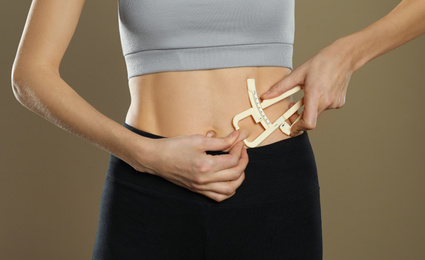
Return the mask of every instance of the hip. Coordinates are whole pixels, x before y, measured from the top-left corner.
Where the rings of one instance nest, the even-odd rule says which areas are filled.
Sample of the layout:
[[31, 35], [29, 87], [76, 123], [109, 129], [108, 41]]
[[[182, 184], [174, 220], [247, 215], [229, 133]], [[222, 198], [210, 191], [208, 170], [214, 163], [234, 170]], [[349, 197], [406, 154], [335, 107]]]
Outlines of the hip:
[[[245, 170], [245, 180], [236, 191], [235, 195], [224, 201], [217, 202], [209, 198], [174, 184], [158, 176], [137, 171], [129, 165], [111, 154], [107, 175], [108, 180], [121, 184], [141, 195], [158, 196], [172, 200], [189, 202], [199, 205], [209, 205], [215, 207], [234, 207], [250, 205], [259, 205], [273, 203], [295, 201], [315, 192], [319, 189], [318, 177], [314, 155], [307, 132], [298, 136], [259, 147], [248, 149], [249, 162]], [[162, 136], [158, 136], [124, 124], [127, 128], [136, 133], [149, 138], [163, 138]]]
[[[158, 176], [136, 171], [130, 166], [112, 155], [102, 195], [98, 228], [92, 259], [256, 259], [322, 259], [322, 240], [320, 198], [316, 167], [307, 132], [298, 136], [260, 147], [248, 149], [250, 160], [245, 172], [245, 180], [237, 190], [235, 195], [224, 201], [218, 202], [174, 184]], [[129, 129], [148, 138], [162, 138], [134, 128], [124, 124]]]

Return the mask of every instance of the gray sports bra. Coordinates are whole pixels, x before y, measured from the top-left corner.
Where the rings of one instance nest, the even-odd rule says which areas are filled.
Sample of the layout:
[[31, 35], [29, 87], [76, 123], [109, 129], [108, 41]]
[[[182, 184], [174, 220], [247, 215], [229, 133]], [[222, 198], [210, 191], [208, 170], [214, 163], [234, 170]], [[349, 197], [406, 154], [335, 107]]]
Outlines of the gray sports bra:
[[126, 0], [119, 0], [119, 25], [121, 42], [127, 68], [128, 78], [145, 74], [166, 71], [196, 70], [231, 67], [256, 66], [276, 66], [292, 68], [292, 58], [294, 35], [294, 0]]

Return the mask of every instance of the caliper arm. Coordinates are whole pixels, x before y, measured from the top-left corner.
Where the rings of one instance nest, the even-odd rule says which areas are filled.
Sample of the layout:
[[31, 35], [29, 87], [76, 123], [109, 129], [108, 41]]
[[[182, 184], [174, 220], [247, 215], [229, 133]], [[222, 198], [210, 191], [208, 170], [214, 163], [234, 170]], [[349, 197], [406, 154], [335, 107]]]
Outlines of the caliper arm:
[[247, 79], [249, 99], [252, 107], [236, 115], [233, 119], [233, 125], [236, 130], [239, 130], [239, 121], [251, 115], [256, 123], [261, 123], [265, 130], [257, 138], [252, 141], [244, 140], [246, 147], [255, 147], [258, 145], [274, 131], [279, 127], [284, 134], [290, 135], [291, 128], [294, 124], [300, 120], [301, 115], [296, 119], [292, 125], [286, 122], [289, 118], [291, 116], [300, 109], [303, 104], [303, 99], [300, 100], [294, 105], [289, 109], [280, 117], [273, 123], [269, 120], [265, 114], [263, 109], [264, 109], [296, 93], [301, 90], [300, 86], [291, 89], [277, 97], [270, 99], [262, 101], [261, 104], [256, 91], [255, 83], [255, 79]]

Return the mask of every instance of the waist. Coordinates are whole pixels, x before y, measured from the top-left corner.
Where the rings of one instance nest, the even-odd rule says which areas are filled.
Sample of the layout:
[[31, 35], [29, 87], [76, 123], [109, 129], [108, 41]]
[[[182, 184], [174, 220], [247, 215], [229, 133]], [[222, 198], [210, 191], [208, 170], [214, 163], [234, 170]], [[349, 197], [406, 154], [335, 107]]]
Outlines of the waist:
[[[282, 67], [238, 67], [236, 68], [229, 68], [205, 70], [183, 71], [175, 71], [155, 73], [130, 78], [129, 83], [131, 98], [131, 104], [125, 122], [129, 125], [147, 132], [166, 137], [170, 137], [182, 135], [205, 134], [209, 131], [214, 131], [217, 137], [226, 136], [234, 130], [232, 120], [235, 115], [251, 107], [247, 90], [247, 78], [255, 79], [258, 96], [259, 96], [290, 73], [290, 69]], [[246, 118], [239, 123], [241, 130], [246, 135], [248, 140], [253, 140], [264, 130], [260, 124], [256, 124], [252, 119]], [[292, 98], [288, 98], [264, 110], [271, 122], [275, 120], [285, 112], [288, 108]], [[278, 129], [259, 145], [265, 145], [289, 138]]]
[[[158, 176], [137, 171], [132, 167], [112, 154], [107, 173], [107, 178], [125, 185], [134, 190], [156, 196], [167, 197], [176, 201], [176, 199], [191, 200], [201, 203], [213, 204], [217, 207], [244, 207], [275, 202], [294, 201], [305, 197], [315, 192], [319, 189], [319, 183], [314, 155], [307, 132], [295, 137], [259, 147], [248, 149], [249, 162], [245, 171], [246, 177], [234, 196], [222, 202], [218, 203], [202, 195], [176, 185]], [[148, 133], [123, 123], [123, 126], [137, 134], [145, 137], [157, 139], [163, 137]]]

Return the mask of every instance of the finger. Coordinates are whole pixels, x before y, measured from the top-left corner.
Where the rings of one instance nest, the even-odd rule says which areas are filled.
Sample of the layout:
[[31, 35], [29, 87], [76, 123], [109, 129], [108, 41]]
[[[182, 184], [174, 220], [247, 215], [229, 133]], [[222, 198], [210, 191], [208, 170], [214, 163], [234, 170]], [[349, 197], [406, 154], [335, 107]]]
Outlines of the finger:
[[200, 191], [202, 192], [193, 191], [199, 193], [205, 196], [218, 202], [221, 202], [233, 196], [236, 192], [230, 195], [225, 195], [209, 191]]
[[297, 135], [299, 131], [312, 130], [316, 127], [319, 105], [319, 98], [316, 93], [313, 92], [312, 95], [309, 91], [309, 93], [305, 93], [305, 96], [303, 97], [304, 101], [304, 110], [302, 114], [302, 118], [291, 128], [293, 135]]
[[240, 129], [238, 130], [239, 132], [239, 136], [236, 140], [232, 146], [226, 149], [222, 150], [224, 152], [228, 152], [232, 149], [234, 145], [240, 141], [242, 141], [249, 137], [249, 132], [245, 129]]
[[[211, 162], [212, 168], [210, 172], [211, 173], [215, 174], [214, 173], [227, 169], [233, 168], [238, 166], [239, 165], [244, 147], [244, 143], [241, 141], [237, 143], [236, 143], [229, 152], [228, 154], [214, 155], [215, 156], [211, 155], [212, 164]], [[223, 181], [226, 179], [220, 179]]]
[[[238, 177], [232, 181], [227, 181], [205, 184], [210, 186], [206, 187], [194, 187], [189, 189], [195, 192], [199, 193], [212, 199], [216, 201], [220, 202], [231, 197], [236, 193], [236, 189], [240, 186], [245, 178], [245, 174], [243, 170], [245, 169], [248, 162], [248, 156], [246, 148], [242, 149], [240, 164], [238, 165], [242, 168], [236, 169], [234, 170], [238, 171], [242, 172], [235, 175]], [[221, 172], [222, 176], [229, 175], [224, 172]], [[229, 178], [227, 177], [222, 180], [226, 180]], [[218, 177], [217, 180], [221, 180]]]
[[203, 146], [200, 148], [204, 151], [221, 151], [231, 147], [237, 139], [239, 135], [239, 131], [233, 131], [233, 132], [228, 135], [229, 136], [217, 138], [218, 137], [210, 137], [204, 140]]
[[273, 98], [293, 88], [298, 85], [303, 84], [305, 76], [302, 68], [298, 68], [292, 72], [287, 76], [272, 86], [268, 91], [261, 95], [261, 100]]
[[[299, 114], [297, 110], [293, 115], [289, 117], [289, 121], [291, 125], [294, 123], [299, 116]], [[292, 102], [290, 103], [288, 108], [291, 108], [294, 104], [295, 106], [295, 102]]]
[[195, 188], [198, 192], [203, 192], [207, 191], [216, 193], [224, 195], [229, 195], [233, 194], [240, 185], [241, 185], [245, 178], [245, 176], [244, 172], [241, 172], [238, 179], [230, 181], [217, 182], [213, 182]]
[[[233, 181], [239, 178], [247, 166], [249, 160], [247, 155], [246, 148], [243, 147], [242, 150], [241, 155], [235, 166], [212, 171], [209, 172], [204, 174], [202, 180], [202, 184], [200, 185], [205, 185], [209, 183], [218, 182]], [[216, 156], [214, 157], [227, 156], [225, 155], [218, 155], [220, 156]]]
[[[195, 185], [193, 186], [199, 190], [208, 190], [216, 192], [220, 192], [220, 189], [224, 189], [223, 186], [226, 187], [224, 184], [235, 185], [239, 182], [238, 187], [242, 181], [240, 179], [243, 174], [244, 176], [244, 171], [249, 161], [247, 153], [246, 148], [243, 148], [241, 155], [240, 161], [239, 161], [238, 165], [233, 168], [227, 169], [209, 174], [209, 176], [204, 176], [209, 179], [205, 179], [205, 183], [201, 185]], [[221, 185], [223, 187], [218, 187]]]
[[[289, 119], [291, 127], [290, 136], [293, 137], [294, 137], [303, 133], [303, 131], [301, 131], [295, 132], [293, 127], [300, 119], [301, 121], [302, 116], [301, 117], [297, 110]], [[294, 105], [295, 105], [295, 102], [291, 102], [289, 105], [289, 109], [290, 108]], [[300, 114], [302, 115], [302, 113]]]
[[192, 185], [187, 183], [188, 182], [183, 182], [177, 181], [173, 179], [167, 179], [171, 182], [180, 186], [184, 187], [193, 192], [198, 193], [205, 196], [217, 201], [222, 201], [234, 195], [235, 193], [234, 191], [233, 194], [229, 195], [221, 194], [213, 191], [207, 190], [199, 190]]

